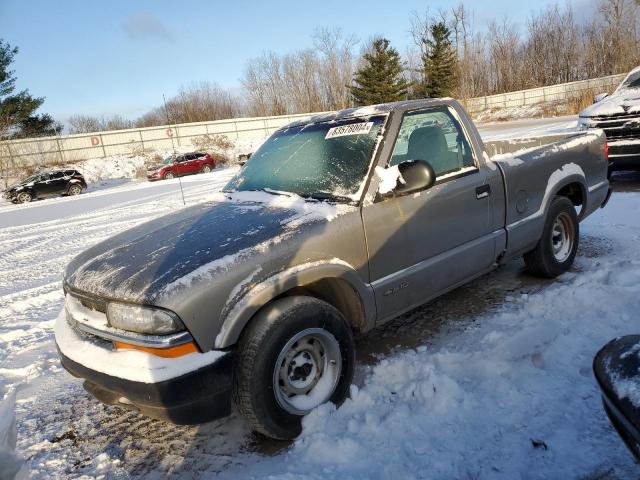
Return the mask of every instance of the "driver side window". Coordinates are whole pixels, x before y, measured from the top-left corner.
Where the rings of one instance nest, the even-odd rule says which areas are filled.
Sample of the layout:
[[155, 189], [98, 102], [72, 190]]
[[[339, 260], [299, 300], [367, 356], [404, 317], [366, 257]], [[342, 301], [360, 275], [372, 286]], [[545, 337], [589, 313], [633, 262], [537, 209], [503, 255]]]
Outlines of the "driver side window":
[[468, 168], [476, 166], [474, 161], [473, 154], [461, 126], [445, 106], [424, 111], [409, 112], [404, 116], [390, 162], [390, 167], [407, 160], [425, 160], [432, 166], [436, 174], [436, 178]]

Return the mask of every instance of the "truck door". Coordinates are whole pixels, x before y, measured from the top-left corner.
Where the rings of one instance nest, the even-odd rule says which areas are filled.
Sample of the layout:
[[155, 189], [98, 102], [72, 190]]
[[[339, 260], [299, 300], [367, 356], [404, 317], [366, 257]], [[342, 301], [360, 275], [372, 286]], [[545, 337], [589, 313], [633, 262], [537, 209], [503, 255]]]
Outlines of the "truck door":
[[447, 289], [489, 269], [495, 259], [495, 250], [490, 205], [491, 188], [487, 168], [472, 149], [461, 124], [449, 107], [442, 106], [405, 113], [389, 163], [391, 167], [407, 160], [424, 160], [430, 163], [436, 173], [436, 184], [428, 190], [396, 198], [378, 196], [373, 204], [363, 208], [363, 219], [369, 248], [371, 280], [378, 308], [378, 319], [384, 320], [430, 299]]

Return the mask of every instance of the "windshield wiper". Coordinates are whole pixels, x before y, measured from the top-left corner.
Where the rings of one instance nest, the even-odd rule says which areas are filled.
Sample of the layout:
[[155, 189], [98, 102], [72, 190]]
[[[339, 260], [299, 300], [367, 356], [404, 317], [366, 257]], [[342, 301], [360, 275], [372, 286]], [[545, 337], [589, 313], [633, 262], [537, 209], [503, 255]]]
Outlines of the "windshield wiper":
[[285, 196], [289, 197], [293, 195], [291, 193], [267, 188], [256, 188], [258, 189], [236, 190], [222, 190], [223, 193], [229, 193], [229, 194], [245, 192], [264, 192], [272, 195], [281, 196]]
[[354, 203], [355, 201], [354, 199], [347, 196], [337, 195], [327, 192], [313, 192], [315, 193], [300, 195], [300, 196], [306, 199], [310, 199], [322, 201], [329, 201], [345, 203]]

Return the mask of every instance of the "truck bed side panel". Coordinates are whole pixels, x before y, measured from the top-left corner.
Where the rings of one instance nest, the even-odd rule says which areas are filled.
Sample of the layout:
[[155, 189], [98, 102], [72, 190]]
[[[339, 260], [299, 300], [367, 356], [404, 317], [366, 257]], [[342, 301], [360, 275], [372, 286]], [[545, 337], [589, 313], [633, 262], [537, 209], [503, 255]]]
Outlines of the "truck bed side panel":
[[491, 159], [500, 166], [505, 179], [506, 193], [506, 228], [508, 235], [506, 258], [519, 255], [534, 248], [542, 233], [548, 207], [554, 196], [564, 188], [571, 184], [576, 184], [581, 189], [582, 205], [577, 209], [581, 220], [598, 208], [605, 199], [608, 189], [607, 170], [608, 164], [604, 154], [605, 136], [600, 132], [586, 134], [577, 134], [559, 142], [506, 155], [499, 155]]

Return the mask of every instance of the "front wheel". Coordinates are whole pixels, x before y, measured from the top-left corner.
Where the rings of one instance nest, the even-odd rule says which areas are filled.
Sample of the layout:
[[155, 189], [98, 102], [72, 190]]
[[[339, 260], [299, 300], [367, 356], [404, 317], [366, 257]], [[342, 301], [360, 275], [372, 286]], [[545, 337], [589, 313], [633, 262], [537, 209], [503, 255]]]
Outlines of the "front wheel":
[[173, 173], [172, 172], [168, 172], [164, 174], [163, 179], [168, 180], [173, 179], [175, 177]]
[[17, 197], [17, 202], [22, 204], [23, 203], [28, 203], [32, 201], [33, 197], [29, 192], [21, 192]]
[[312, 297], [296, 296], [277, 300], [258, 314], [244, 331], [238, 344], [233, 386], [233, 395], [235, 404], [254, 430], [274, 439], [293, 439], [301, 432], [301, 418], [316, 407], [328, 401], [339, 405], [346, 399], [353, 376], [355, 361], [355, 349], [351, 329], [340, 312], [331, 305]]
[[571, 201], [565, 197], [555, 196], [549, 208], [542, 235], [535, 249], [525, 254], [524, 258], [527, 269], [536, 276], [552, 278], [568, 271], [574, 261], [579, 242], [579, 223], [575, 209]]
[[210, 165], [206, 164], [202, 167], [202, 173], [208, 173], [212, 170]]

